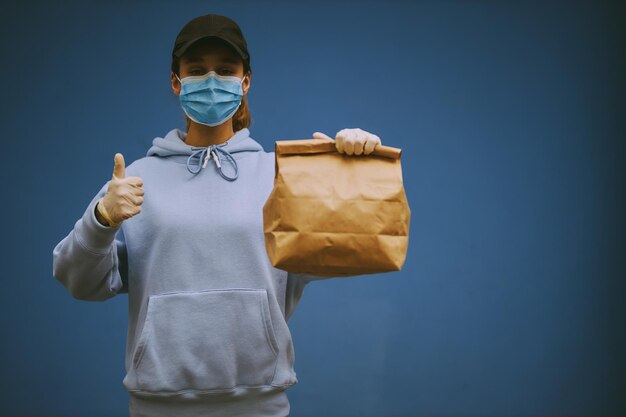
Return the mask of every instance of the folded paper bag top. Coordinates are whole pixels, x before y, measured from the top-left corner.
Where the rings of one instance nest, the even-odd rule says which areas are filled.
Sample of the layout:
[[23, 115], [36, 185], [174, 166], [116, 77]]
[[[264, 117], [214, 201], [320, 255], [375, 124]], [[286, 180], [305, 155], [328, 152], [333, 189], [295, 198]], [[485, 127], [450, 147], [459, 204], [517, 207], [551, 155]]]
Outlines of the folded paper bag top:
[[272, 265], [286, 271], [326, 277], [337, 277], [397, 271], [401, 269], [406, 257], [410, 220], [410, 210], [404, 188], [400, 161], [401, 149], [379, 145], [368, 155], [348, 155], [337, 152], [334, 141], [325, 139], [275, 140], [275, 170], [274, 187], [263, 207], [264, 236], [267, 252]]

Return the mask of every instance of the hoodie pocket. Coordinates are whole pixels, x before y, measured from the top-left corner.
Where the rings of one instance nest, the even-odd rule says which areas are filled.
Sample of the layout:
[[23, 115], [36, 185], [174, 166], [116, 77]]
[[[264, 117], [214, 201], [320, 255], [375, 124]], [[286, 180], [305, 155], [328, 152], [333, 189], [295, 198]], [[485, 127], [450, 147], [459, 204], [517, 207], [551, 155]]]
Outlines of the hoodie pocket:
[[273, 380], [279, 349], [271, 320], [266, 289], [225, 289], [170, 293], [149, 296], [146, 319], [132, 360], [136, 372], [138, 389], [156, 392], [190, 390], [229, 390], [237, 386], [254, 386], [269, 385]]

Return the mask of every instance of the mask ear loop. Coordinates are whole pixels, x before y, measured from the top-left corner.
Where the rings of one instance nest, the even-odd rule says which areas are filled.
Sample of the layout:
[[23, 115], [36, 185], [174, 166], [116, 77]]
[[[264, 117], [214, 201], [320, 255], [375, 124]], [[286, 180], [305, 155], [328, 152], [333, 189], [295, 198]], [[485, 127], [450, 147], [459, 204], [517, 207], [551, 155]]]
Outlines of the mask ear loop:
[[243, 95], [243, 83], [245, 79], [246, 75], [244, 74], [243, 78], [242, 76], [242, 80], [240, 84], [240, 85], [242, 92]]

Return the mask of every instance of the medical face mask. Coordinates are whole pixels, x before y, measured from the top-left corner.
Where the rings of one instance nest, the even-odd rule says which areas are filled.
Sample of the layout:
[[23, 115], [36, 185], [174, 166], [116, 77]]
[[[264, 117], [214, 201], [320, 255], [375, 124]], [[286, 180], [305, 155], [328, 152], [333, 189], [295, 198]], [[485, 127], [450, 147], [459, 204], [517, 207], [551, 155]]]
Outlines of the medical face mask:
[[243, 96], [242, 85], [244, 80], [234, 76], [228, 76], [218, 75], [215, 71], [211, 71], [201, 76], [189, 76], [182, 79], [176, 77], [181, 83], [181, 89], [179, 97], [180, 102], [183, 109], [189, 118], [197, 123], [209, 126], [216, 126], [221, 124], [233, 116], [239, 107]]

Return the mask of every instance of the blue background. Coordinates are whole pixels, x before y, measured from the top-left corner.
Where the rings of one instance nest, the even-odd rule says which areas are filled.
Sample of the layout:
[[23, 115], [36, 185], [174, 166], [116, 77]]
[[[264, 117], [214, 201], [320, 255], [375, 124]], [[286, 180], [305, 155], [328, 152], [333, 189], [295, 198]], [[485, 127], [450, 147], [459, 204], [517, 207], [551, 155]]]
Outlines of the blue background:
[[128, 296], [122, 295], [100, 304], [73, 300], [52, 275], [52, 249], [69, 231], [113, 169], [113, 154], [122, 151], [128, 164], [145, 154], [153, 138], [184, 124], [183, 114], [169, 86], [170, 54], [175, 36], [187, 21], [200, 14], [221, 13], [238, 21], [248, 41], [253, 73], [249, 98], [253, 121], [250, 135], [271, 151], [275, 140], [307, 138], [317, 129], [333, 136], [339, 129], [359, 127], [380, 136], [384, 144], [402, 148], [404, 181], [412, 213], [408, 257], [401, 272], [311, 283], [290, 323], [296, 350], [296, 369], [300, 382], [289, 391], [293, 417], [324, 416], [626, 416], [625, 196], [625, 8], [616, 2], [498, 2], [494, 1], [386, 2], [198, 2], [170, 1], [133, 3], [121, 2], [24, 2], [3, 6], [0, 21], [2, 49], [2, 154], [3, 266], [1, 367], [2, 416], [127, 416], [127, 395], [122, 384]]

